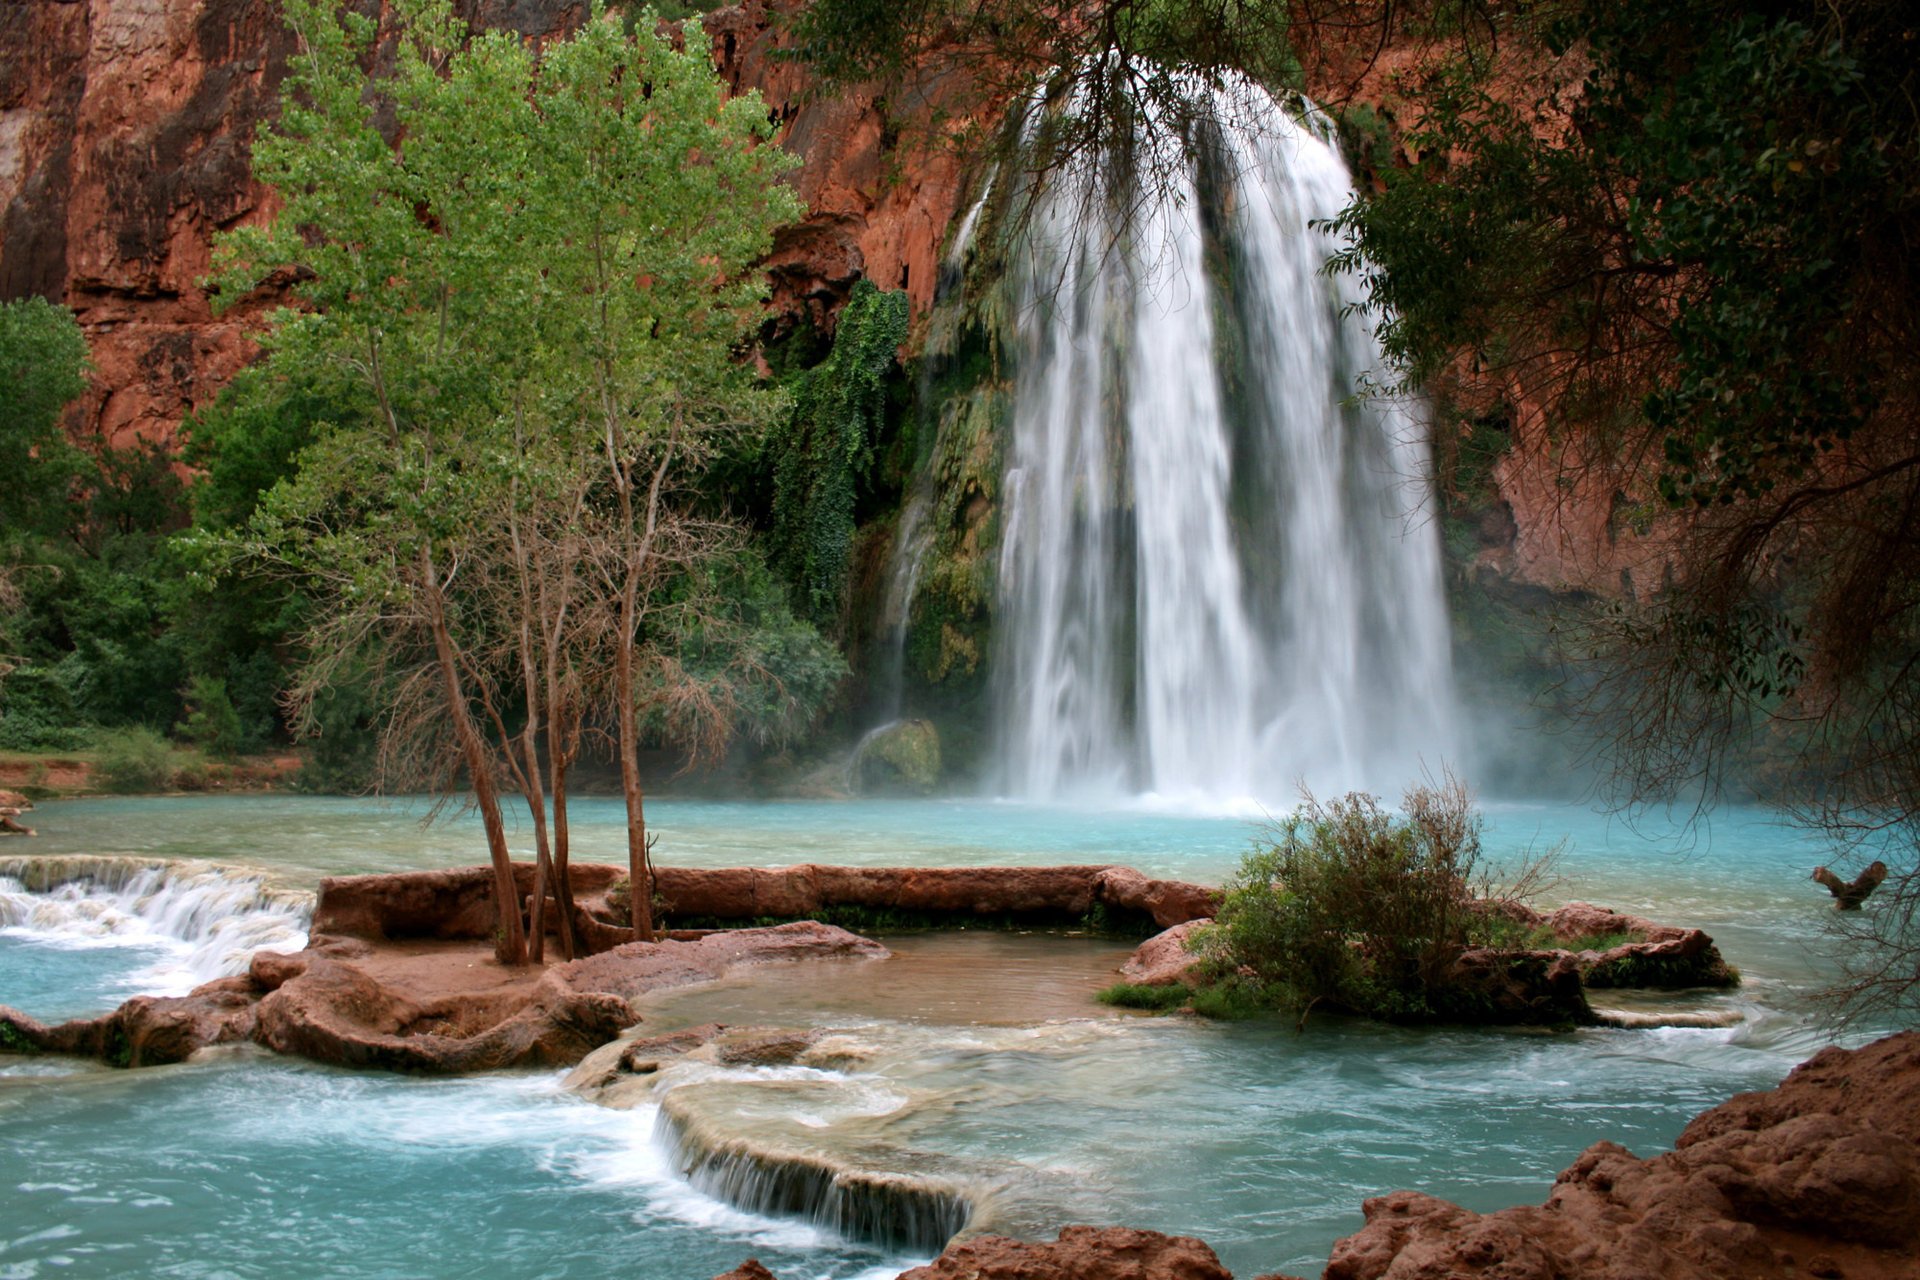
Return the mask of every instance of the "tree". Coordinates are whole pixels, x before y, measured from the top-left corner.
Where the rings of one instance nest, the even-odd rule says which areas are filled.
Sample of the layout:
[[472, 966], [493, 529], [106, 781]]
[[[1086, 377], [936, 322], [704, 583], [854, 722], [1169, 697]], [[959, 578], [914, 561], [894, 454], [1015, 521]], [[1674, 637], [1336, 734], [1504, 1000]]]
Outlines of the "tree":
[[[0, 476], [6, 477], [0, 505], [0, 609], [10, 613], [21, 606], [21, 594], [15, 576], [28, 541], [64, 527], [83, 460], [61, 430], [62, 411], [84, 391], [88, 353], [85, 340], [72, 313], [41, 298], [30, 297], [0, 304]], [[6, 630], [0, 630], [0, 684], [15, 667]]]
[[1619, 501], [1662, 514], [1679, 553], [1671, 583], [1647, 599], [1619, 604], [1588, 639], [1590, 707], [1610, 742], [1614, 775], [1629, 798], [1719, 785], [1757, 754], [1779, 796], [1870, 859], [1892, 843], [1904, 850], [1863, 960], [1861, 993], [1920, 997], [1914, 912], [1920, 901], [1920, 421], [1920, 384], [1910, 355], [1920, 340], [1914, 233], [1920, 213], [1920, 72], [1910, 54], [1920, 30], [1911, 7], [1880, 0], [1853, 5], [1567, 0], [1489, 18], [1497, 42], [1457, 40], [1402, 84], [1421, 117], [1402, 145], [1417, 161], [1338, 220], [1354, 245], [1338, 265], [1363, 274], [1385, 344], [1406, 378], [1474, 411], [1528, 404], [1574, 466], [1593, 469]]
[[[662, 654], [650, 614], [697, 562], [726, 543], [724, 520], [695, 521], [681, 501], [716, 435], [760, 420], [762, 400], [732, 354], [760, 292], [745, 270], [799, 206], [774, 180], [785, 168], [756, 97], [724, 98], [697, 30], [679, 48], [644, 25], [630, 36], [596, 10], [575, 36], [535, 52], [507, 33], [471, 34], [442, 0], [406, 0], [395, 8], [400, 37], [391, 71], [369, 74], [374, 23], [319, 0], [289, 0], [286, 14], [301, 38], [279, 131], [255, 147], [257, 171], [286, 201], [272, 227], [239, 231], [222, 242], [222, 295], [236, 299], [273, 274], [292, 281], [305, 309], [276, 313], [265, 371], [293, 386], [352, 384], [334, 420], [317, 423], [295, 474], [268, 491], [240, 548], [298, 579], [319, 598], [295, 700], [308, 714], [345, 670], [356, 669], [380, 692], [387, 775], [449, 785], [455, 768], [466, 776], [492, 855], [502, 958], [517, 963], [529, 955], [499, 803], [502, 780], [519, 784], [536, 819], [536, 924], [551, 882], [565, 899], [565, 779], [595, 694], [606, 688], [628, 805], [634, 884], [650, 885], [639, 770], [641, 671]], [[635, 928], [650, 932], [646, 892], [636, 893]], [[389, 103], [397, 143], [379, 129]]]
[[0, 541], [13, 540], [29, 533], [57, 533], [65, 528], [73, 487], [84, 469], [84, 458], [68, 441], [60, 423], [64, 409], [85, 391], [89, 349], [72, 312], [36, 296], [0, 303], [0, 476], [6, 476], [5, 504], [0, 504]]

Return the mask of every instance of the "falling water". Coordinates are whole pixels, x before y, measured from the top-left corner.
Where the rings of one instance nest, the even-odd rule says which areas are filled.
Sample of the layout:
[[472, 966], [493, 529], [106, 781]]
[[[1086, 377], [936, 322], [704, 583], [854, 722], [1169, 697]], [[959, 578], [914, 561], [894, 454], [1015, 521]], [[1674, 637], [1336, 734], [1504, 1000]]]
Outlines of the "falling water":
[[67, 948], [142, 946], [159, 952], [157, 959], [133, 975], [133, 988], [148, 994], [179, 995], [206, 981], [245, 972], [254, 952], [264, 950], [297, 951], [305, 946], [313, 901], [311, 893], [274, 887], [262, 871], [209, 863], [128, 857], [73, 855], [0, 859], [0, 934]]
[[1002, 788], [1031, 797], [1145, 791], [1188, 800], [1286, 799], [1302, 781], [1322, 791], [1364, 786], [1390, 791], [1447, 758], [1451, 678], [1436, 531], [1424, 512], [1428, 457], [1411, 408], [1357, 397], [1361, 376], [1380, 367], [1379, 348], [1353, 307], [1352, 283], [1322, 270], [1337, 243], [1317, 225], [1347, 204], [1352, 186], [1334, 150], [1263, 91], [1241, 84], [1194, 91], [1209, 109], [1187, 144], [1156, 128], [1136, 141], [1158, 182], [1131, 186], [1107, 156], [1080, 156], [1060, 168], [1037, 199], [1022, 252], [1018, 387], [1005, 485], [995, 672]]

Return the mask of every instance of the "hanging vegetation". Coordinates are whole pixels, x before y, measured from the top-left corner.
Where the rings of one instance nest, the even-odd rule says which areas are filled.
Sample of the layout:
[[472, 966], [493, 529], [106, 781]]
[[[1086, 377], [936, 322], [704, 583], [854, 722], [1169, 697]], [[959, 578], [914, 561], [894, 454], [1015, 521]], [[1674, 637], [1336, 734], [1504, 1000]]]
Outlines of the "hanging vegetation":
[[841, 314], [830, 355], [798, 378], [791, 416], [768, 439], [763, 455], [774, 474], [773, 545], [779, 548], [777, 566], [792, 587], [798, 609], [821, 625], [831, 627], [840, 616], [846, 592], [859, 491], [870, 482], [886, 412], [889, 379], [896, 369], [896, 352], [908, 334], [909, 310], [905, 292], [883, 292], [865, 279], [858, 282]]

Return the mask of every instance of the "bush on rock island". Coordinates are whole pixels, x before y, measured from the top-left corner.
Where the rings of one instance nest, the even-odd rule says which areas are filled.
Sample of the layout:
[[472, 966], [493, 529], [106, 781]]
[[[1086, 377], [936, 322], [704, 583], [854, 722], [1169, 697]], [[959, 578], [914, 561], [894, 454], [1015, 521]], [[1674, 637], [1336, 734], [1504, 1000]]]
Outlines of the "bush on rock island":
[[1236, 1006], [1252, 1002], [1290, 1012], [1302, 1023], [1314, 1008], [1324, 1008], [1393, 1021], [1576, 1021], [1588, 1016], [1576, 969], [1555, 970], [1549, 952], [1479, 952], [1494, 942], [1502, 916], [1493, 907], [1520, 903], [1542, 885], [1552, 854], [1526, 858], [1503, 873], [1482, 855], [1480, 818], [1464, 786], [1450, 778], [1439, 785], [1410, 788], [1397, 815], [1373, 796], [1357, 793], [1322, 802], [1307, 794], [1297, 812], [1277, 822], [1246, 856], [1225, 889], [1216, 922], [1196, 935], [1192, 948], [1205, 956], [1216, 987], [1232, 988]]

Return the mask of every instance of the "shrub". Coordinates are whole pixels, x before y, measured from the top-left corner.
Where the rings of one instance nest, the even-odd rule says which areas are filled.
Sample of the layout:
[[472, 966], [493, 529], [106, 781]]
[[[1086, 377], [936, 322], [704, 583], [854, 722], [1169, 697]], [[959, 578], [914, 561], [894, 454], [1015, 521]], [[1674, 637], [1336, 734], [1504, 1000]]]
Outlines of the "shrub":
[[1191, 993], [1188, 987], [1177, 983], [1169, 985], [1141, 985], [1121, 982], [1102, 989], [1095, 997], [1103, 1004], [1125, 1008], [1162, 1011], [1178, 1007], [1187, 1001]]
[[107, 791], [124, 794], [154, 792], [169, 789], [174, 773], [171, 748], [161, 735], [144, 726], [104, 732], [96, 740], [100, 777]]
[[1250, 851], [1225, 889], [1217, 921], [1199, 941], [1220, 972], [1237, 974], [1238, 1000], [1261, 999], [1294, 1012], [1301, 1021], [1319, 1004], [1391, 1020], [1429, 1020], [1453, 1003], [1443, 996], [1449, 970], [1484, 919], [1473, 903], [1486, 896], [1517, 899], [1535, 888], [1547, 861], [1538, 858], [1522, 866], [1514, 882], [1495, 891], [1482, 858], [1480, 819], [1462, 785], [1450, 778], [1441, 785], [1411, 788], [1397, 817], [1372, 796], [1357, 793], [1323, 803], [1310, 796]]

